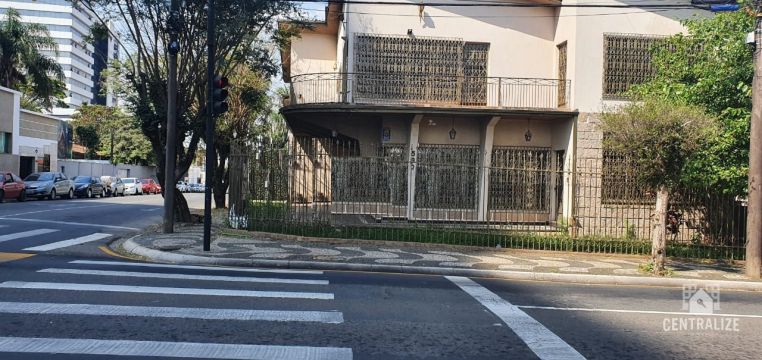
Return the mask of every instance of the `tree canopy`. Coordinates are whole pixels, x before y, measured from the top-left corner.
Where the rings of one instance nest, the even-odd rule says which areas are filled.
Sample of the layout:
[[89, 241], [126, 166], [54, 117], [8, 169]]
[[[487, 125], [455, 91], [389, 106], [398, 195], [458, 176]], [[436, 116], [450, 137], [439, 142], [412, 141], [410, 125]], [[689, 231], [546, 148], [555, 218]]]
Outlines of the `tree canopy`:
[[[80, 127], [89, 127], [94, 129], [100, 137], [93, 148], [95, 152], [92, 156], [96, 154], [101, 158], [110, 158], [115, 163], [121, 163], [145, 165], [150, 165], [156, 163], [150, 144], [137, 125], [136, 119], [123, 113], [119, 108], [96, 105], [82, 105], [73, 116], [72, 124], [76, 134]], [[114, 143], [113, 158], [111, 158], [111, 147], [112, 135]], [[90, 149], [88, 145], [80, 143]]]
[[[157, 175], [161, 182], [173, 184], [185, 174], [193, 161], [200, 142], [205, 137], [204, 122], [206, 117], [207, 95], [206, 55], [207, 46], [206, 27], [207, 23], [206, 0], [185, 0], [177, 16], [170, 16], [170, 1], [140, 0], [78, 0], [77, 4], [93, 11], [99, 24], [115, 21], [125, 25], [120, 35], [125, 49], [125, 60], [115, 68], [111, 80], [120, 84], [109, 87], [120, 92], [138, 121], [141, 129], [150, 142], [159, 164]], [[275, 20], [287, 18], [299, 13], [297, 1], [246, 0], [217, 0], [216, 7], [217, 18], [226, 21], [217, 21], [216, 50], [213, 56], [218, 75], [226, 76], [237, 66], [244, 64], [256, 69], [263, 74], [273, 74], [277, 69], [271, 56], [272, 42], [278, 43], [291, 35], [279, 32]], [[176, 172], [164, 180], [166, 132], [158, 129], [166, 129], [167, 107], [167, 68], [169, 61], [168, 49], [170, 30], [169, 23], [178, 27], [178, 84], [176, 114], [178, 139]], [[181, 195], [176, 197], [179, 219], [185, 220], [191, 217], [184, 199]]]
[[[745, 194], [747, 183], [749, 138], [751, 110], [751, 87], [753, 76], [753, 53], [745, 42], [746, 35], [755, 28], [754, 16], [744, 11], [728, 13], [721, 13], [709, 18], [696, 18], [685, 21], [687, 35], [678, 34], [667, 38], [665, 46], [660, 46], [652, 59], [657, 72], [651, 81], [633, 88], [631, 93], [637, 97], [656, 97], [675, 103], [682, 103], [699, 107], [720, 120], [716, 135], [711, 138], [711, 144], [686, 163], [682, 180], [685, 184], [701, 187], [711, 187], [728, 193]], [[710, 138], [696, 139], [706, 144]]]
[[54, 106], [65, 107], [66, 105], [62, 100], [65, 96], [64, 72], [55, 59], [44, 55], [45, 50], [57, 53], [57, 44], [51, 37], [45, 25], [39, 24], [22, 22], [19, 12], [12, 8], [8, 8], [4, 22], [0, 22], [0, 85], [21, 91], [24, 95], [22, 106], [27, 109], [38, 111], [44, 109], [50, 109]]

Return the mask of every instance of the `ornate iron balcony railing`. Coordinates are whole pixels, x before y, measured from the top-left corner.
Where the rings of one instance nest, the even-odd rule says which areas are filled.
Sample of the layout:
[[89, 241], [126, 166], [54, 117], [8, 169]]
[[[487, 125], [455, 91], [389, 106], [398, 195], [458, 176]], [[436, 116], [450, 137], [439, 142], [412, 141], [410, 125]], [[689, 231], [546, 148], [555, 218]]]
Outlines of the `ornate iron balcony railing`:
[[403, 105], [502, 108], [554, 110], [568, 108], [570, 96], [570, 80], [526, 78], [485, 77], [352, 73], [314, 73], [291, 76], [291, 93], [287, 105], [328, 103]]

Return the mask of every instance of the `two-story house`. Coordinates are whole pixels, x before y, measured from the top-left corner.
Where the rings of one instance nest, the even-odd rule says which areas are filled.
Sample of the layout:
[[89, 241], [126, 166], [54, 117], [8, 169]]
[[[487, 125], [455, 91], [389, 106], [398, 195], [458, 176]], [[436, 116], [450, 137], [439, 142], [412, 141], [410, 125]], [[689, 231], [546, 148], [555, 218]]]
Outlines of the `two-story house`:
[[323, 21], [315, 23], [282, 49], [283, 80], [290, 85], [290, 94], [281, 111], [287, 122], [295, 161], [289, 172], [289, 199], [292, 203], [328, 205], [332, 214], [361, 214], [411, 220], [549, 224], [571, 220], [577, 183], [590, 180], [600, 206], [602, 176], [582, 178], [581, 172], [603, 170], [602, 134], [596, 129], [598, 115], [605, 107], [619, 103], [628, 87], [647, 80], [652, 71], [648, 52], [661, 37], [685, 31], [680, 21], [695, 16], [709, 16], [709, 12], [691, 7], [691, 1], [654, 1], [666, 8], [643, 8], [644, 1], [625, 0], [579, 1], [573, 0], [471, 1], [442, 0], [431, 6], [414, 0], [382, 4], [372, 1], [330, 2]]

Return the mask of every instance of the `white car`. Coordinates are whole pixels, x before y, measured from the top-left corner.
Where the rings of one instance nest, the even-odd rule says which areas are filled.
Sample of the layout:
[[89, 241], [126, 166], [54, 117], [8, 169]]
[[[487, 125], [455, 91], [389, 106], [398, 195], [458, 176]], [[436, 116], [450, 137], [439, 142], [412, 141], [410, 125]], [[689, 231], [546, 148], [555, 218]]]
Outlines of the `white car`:
[[124, 195], [142, 195], [143, 193], [142, 188], [142, 184], [139, 179], [135, 178], [123, 178], [122, 181], [124, 184]]
[[180, 181], [176, 183], [176, 189], [181, 192], [188, 192], [189, 190], [189, 186], [187, 183]]

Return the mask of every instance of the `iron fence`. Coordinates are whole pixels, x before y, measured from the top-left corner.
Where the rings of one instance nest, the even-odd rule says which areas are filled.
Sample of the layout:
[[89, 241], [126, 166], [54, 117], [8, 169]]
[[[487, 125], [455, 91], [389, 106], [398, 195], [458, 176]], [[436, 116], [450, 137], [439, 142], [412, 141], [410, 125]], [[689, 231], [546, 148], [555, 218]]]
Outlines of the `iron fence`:
[[[279, 148], [236, 145], [230, 158], [230, 223], [233, 227], [324, 237], [375, 239], [555, 250], [649, 254], [655, 201], [647, 188], [638, 186], [630, 171], [611, 171], [626, 165], [625, 159], [576, 159], [576, 167], [570, 169], [562, 151], [532, 147], [495, 147], [487, 155], [476, 146], [422, 145], [415, 149], [418, 154], [413, 162], [408, 159], [410, 149], [405, 144], [368, 144], [322, 139], [297, 137], [287, 146]], [[734, 196], [701, 189], [682, 189], [671, 196], [667, 229], [670, 256], [742, 259], [744, 252], [746, 207]], [[642, 194], [638, 200], [633, 194]]]
[[292, 76], [290, 101], [291, 105], [323, 103], [410, 105], [464, 106], [475, 107], [531, 109], [540, 109], [553, 110], [566, 107], [570, 96], [570, 80], [548, 79], [442, 75], [391, 74], [373, 73], [315, 73]]

